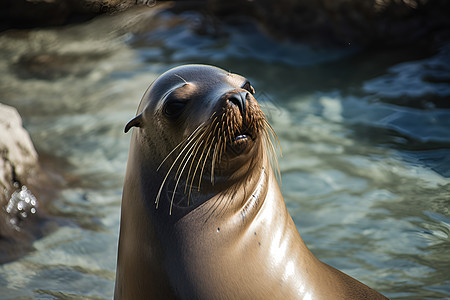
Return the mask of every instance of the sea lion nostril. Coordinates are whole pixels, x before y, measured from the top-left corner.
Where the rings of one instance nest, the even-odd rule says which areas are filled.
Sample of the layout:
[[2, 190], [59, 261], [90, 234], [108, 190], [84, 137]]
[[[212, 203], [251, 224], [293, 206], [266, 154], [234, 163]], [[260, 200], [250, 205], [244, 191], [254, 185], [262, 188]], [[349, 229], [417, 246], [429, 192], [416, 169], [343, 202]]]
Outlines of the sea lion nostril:
[[247, 96], [249, 92], [247, 91], [238, 91], [228, 96], [228, 100], [230, 101], [237, 106], [238, 106], [240, 111], [243, 116], [246, 114], [247, 104]]

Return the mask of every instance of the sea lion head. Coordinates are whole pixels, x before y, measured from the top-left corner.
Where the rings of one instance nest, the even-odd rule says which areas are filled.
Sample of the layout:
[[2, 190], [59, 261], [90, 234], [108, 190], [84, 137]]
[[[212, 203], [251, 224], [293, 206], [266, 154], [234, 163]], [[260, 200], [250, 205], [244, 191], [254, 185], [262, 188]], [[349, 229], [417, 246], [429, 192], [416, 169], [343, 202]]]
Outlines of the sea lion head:
[[139, 128], [133, 133], [145, 160], [154, 164], [145, 168], [158, 173], [161, 181], [156, 201], [157, 205], [165, 188], [172, 190], [172, 195], [183, 193], [187, 195], [188, 203], [192, 193], [216, 193], [245, 180], [257, 165], [261, 163], [261, 152], [270, 142], [273, 132], [253, 95], [256, 91], [245, 77], [227, 72], [219, 68], [205, 65], [184, 65], [167, 71], [154, 81], [144, 95], [139, 106], [137, 116], [126, 125], [125, 133], [133, 127]]

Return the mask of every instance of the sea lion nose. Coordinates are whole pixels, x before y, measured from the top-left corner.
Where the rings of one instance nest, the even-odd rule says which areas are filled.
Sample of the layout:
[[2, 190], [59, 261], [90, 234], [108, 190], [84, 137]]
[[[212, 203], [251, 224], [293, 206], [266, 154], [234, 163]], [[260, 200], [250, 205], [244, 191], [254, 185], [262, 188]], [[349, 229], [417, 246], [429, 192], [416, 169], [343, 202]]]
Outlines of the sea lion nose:
[[242, 115], [245, 116], [246, 114], [247, 103], [247, 99], [249, 92], [247, 91], [236, 91], [228, 96], [228, 100], [238, 107], [240, 110]]

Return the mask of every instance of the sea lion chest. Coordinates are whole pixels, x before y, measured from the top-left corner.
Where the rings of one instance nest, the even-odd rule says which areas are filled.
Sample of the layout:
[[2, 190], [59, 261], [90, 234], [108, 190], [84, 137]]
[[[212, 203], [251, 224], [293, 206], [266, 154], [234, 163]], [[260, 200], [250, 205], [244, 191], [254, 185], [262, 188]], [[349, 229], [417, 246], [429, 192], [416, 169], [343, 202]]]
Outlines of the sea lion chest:
[[[189, 299], [274, 299], [280, 296], [294, 298], [307, 292], [305, 279], [299, 280], [298, 267], [308, 262], [311, 258], [299, 235], [286, 208], [273, 175], [264, 181], [264, 190], [256, 190], [248, 195], [252, 200], [245, 199], [251, 207], [244, 207], [249, 212], [238, 211], [231, 215], [228, 210], [222, 208], [226, 206], [223, 202], [218, 205], [215, 201], [230, 201], [230, 199], [219, 197], [211, 200], [182, 218], [175, 224], [171, 238], [167, 239], [165, 264], [175, 292], [180, 298]], [[298, 246], [305, 248], [306, 255], [300, 256]]]

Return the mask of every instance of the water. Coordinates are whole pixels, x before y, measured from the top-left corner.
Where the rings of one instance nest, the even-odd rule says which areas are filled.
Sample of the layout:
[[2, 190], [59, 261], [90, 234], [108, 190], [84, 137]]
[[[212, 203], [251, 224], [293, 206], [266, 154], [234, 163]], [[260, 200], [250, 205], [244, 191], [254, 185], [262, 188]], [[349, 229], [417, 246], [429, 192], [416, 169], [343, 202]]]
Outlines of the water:
[[0, 101], [18, 109], [41, 157], [61, 174], [63, 185], [57, 197], [43, 204], [50, 214], [66, 221], [57, 223], [48, 233], [34, 242], [34, 251], [19, 259], [0, 266], [0, 299], [110, 299], [113, 293], [122, 183], [126, 164], [130, 135], [123, 133], [124, 125], [133, 117], [142, 94], [156, 76], [171, 67], [185, 63], [209, 63], [248, 77], [257, 91], [256, 96], [279, 136], [283, 152], [280, 164], [284, 198], [303, 238], [317, 257], [366, 283], [393, 299], [441, 299], [450, 297], [450, 103], [450, 46], [445, 46], [433, 53], [425, 49], [401, 49], [360, 53], [350, 45], [347, 49], [316, 49], [303, 45], [269, 41], [249, 24], [221, 29], [226, 33], [218, 37], [197, 33], [198, 15], [188, 14], [178, 17], [166, 13], [155, 17], [151, 11], [140, 11], [98, 18], [88, 23], [60, 28], [8, 32], [0, 35]]
[[5, 209], [7, 213], [10, 218], [6, 220], [16, 231], [21, 231], [20, 223], [25, 221], [29, 217], [30, 217], [37, 212], [37, 206], [38, 206], [36, 197], [30, 192], [24, 184], [20, 190], [15, 191], [11, 196], [7, 204]]

